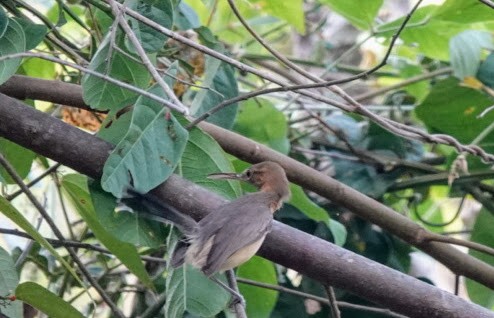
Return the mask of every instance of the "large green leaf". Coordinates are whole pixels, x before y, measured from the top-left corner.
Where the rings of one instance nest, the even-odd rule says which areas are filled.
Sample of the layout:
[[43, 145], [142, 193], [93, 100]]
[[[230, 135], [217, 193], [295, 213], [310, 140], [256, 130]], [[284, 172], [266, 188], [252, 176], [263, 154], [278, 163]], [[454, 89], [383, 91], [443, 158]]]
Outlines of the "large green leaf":
[[477, 76], [478, 79], [484, 84], [492, 88], [494, 88], [494, 53], [490, 53], [487, 57], [481, 64], [478, 71]]
[[[173, 15], [174, 9], [171, 0], [132, 0], [129, 6], [140, 14], [164, 27], [171, 29], [174, 19]], [[130, 23], [135, 35], [139, 40], [139, 41], [146, 52], [151, 53], [159, 51], [163, 46], [167, 38], [167, 36], [145, 24], [134, 19], [130, 19]], [[128, 42], [127, 46], [131, 51], [135, 50], [132, 44]]]
[[[210, 109], [224, 101], [238, 96], [238, 88], [234, 70], [230, 65], [224, 63], [213, 57], [207, 56], [205, 64], [205, 78], [202, 85], [210, 89], [202, 89], [198, 92], [193, 101], [191, 107], [191, 111], [194, 116], [198, 116], [210, 110]], [[238, 102], [227, 106], [210, 117], [206, 120], [227, 129], [231, 129], [238, 109]], [[221, 51], [219, 44], [215, 49]]]
[[282, 153], [286, 154], [288, 153], [290, 144], [287, 138], [287, 122], [283, 113], [275, 108], [270, 102], [264, 99], [257, 99], [255, 100], [250, 100], [242, 103], [234, 128], [234, 130], [245, 136], [262, 143]]
[[9, 21], [8, 17], [3, 8], [4, 7], [0, 7], [0, 38], [2, 37], [7, 28]]
[[175, 17], [175, 25], [178, 29], [183, 30], [193, 29], [200, 28], [201, 24], [198, 17], [196, 12], [187, 4], [183, 1], [181, 1], [175, 9], [176, 10]]
[[[471, 239], [473, 241], [490, 247], [494, 246], [494, 233], [492, 230], [492, 226], [494, 223], [494, 215], [484, 208], [483, 208], [478, 216], [472, 232]], [[492, 309], [494, 308], [494, 292], [489, 288], [471, 279], [467, 279], [466, 282], [469, 298], [474, 302], [487, 308]], [[493, 266], [494, 266], [494, 257], [474, 250], [469, 250], [469, 254]]]
[[[7, 251], [0, 247], [0, 292], [1, 290], [0, 296], [4, 297], [8, 295], [14, 295], [14, 291], [19, 283], [19, 277], [14, 263], [11, 257]], [[11, 318], [22, 318], [22, 307], [20, 302], [14, 301], [1, 308], [1, 312], [7, 316]]]
[[[113, 150], [105, 164], [101, 181], [102, 188], [110, 193], [120, 198], [126, 186], [133, 185], [136, 190], [145, 193], [166, 180], [173, 172], [180, 159], [186, 144], [188, 133], [168, 110], [159, 103], [141, 95], [135, 104], [129, 129], [124, 137]], [[160, 87], [155, 85], [149, 92], [159, 95], [163, 93]]]
[[347, 0], [343, 1], [339, 0], [320, 0], [320, 2], [329, 6], [333, 10], [347, 19], [355, 26], [361, 29], [369, 30], [373, 24], [380, 7], [382, 6], [383, 0], [367, 0], [363, 1], [357, 0]]
[[[12, 54], [24, 52], [26, 49], [26, 38], [23, 30], [20, 24], [16, 21], [10, 18], [8, 24], [0, 39], [0, 57]], [[7, 80], [16, 72], [21, 62], [21, 58], [15, 58], [11, 59], [0, 60], [0, 84], [4, 83]]]
[[[205, 276], [202, 272], [188, 265], [174, 269], [169, 267], [167, 272], [166, 283], [166, 289], [167, 297], [164, 309], [166, 318], [183, 318], [185, 311], [200, 317], [213, 317], [224, 309], [229, 299], [230, 294], [221, 287]], [[178, 240], [178, 236], [174, 233], [172, 233], [166, 245], [171, 246]]]
[[84, 316], [72, 306], [61, 298], [43, 287], [33, 282], [26, 282], [19, 285], [15, 291], [17, 298], [39, 310], [50, 317], [55, 318], [83, 318]]
[[[135, 275], [148, 287], [152, 288], [153, 284], [147, 273], [136, 249], [133, 245], [123, 241], [123, 228], [121, 233], [118, 237], [111, 235], [108, 230], [109, 224], [98, 218], [91, 200], [87, 186], [87, 178], [79, 174], [70, 174], [63, 177], [62, 182], [62, 186], [68, 194], [77, 210], [88, 226], [100, 242], [106, 247]], [[104, 207], [98, 205], [98, 209]]]
[[161, 223], [153, 220], [138, 217], [139, 212], [134, 213], [124, 210], [116, 212], [116, 199], [110, 194], [102, 190], [96, 182], [91, 182], [89, 187], [94, 206], [98, 207], [95, 212], [100, 223], [104, 224], [106, 231], [123, 241], [141, 246], [156, 247], [162, 245], [166, 237], [166, 230]]
[[18, 18], [14, 20], [16, 20], [22, 28], [25, 35], [26, 43], [26, 51], [33, 49], [42, 41], [48, 30], [48, 29], [45, 25], [32, 23], [30, 20], [24, 19], [18, 19]]
[[[26, 178], [31, 168], [32, 163], [36, 155], [35, 153], [3, 138], [0, 138], [0, 153], [9, 161], [21, 178]], [[0, 182], [8, 183], [10, 184], [15, 183], [11, 176], [7, 173], [3, 167], [0, 167]]]
[[[145, 67], [128, 56], [129, 53], [123, 54], [112, 48], [110, 35], [109, 33], [99, 46], [98, 50], [90, 62], [89, 69], [135, 86], [140, 88], [144, 88], [148, 85], [150, 77]], [[93, 75], [85, 74], [82, 79], [83, 97], [85, 102], [93, 108], [103, 110], [111, 110], [120, 108], [122, 102], [136, 96], [136, 93], [132, 92]], [[116, 45], [123, 41], [119, 40]]]
[[[477, 116], [487, 107], [491, 106], [494, 100], [481, 92], [470, 88], [460, 86], [458, 80], [452, 77], [436, 83], [432, 88], [429, 94], [423, 102], [416, 107], [415, 111], [417, 115], [432, 132], [448, 134], [456, 138], [463, 143], [470, 143], [487, 127], [494, 121], [494, 111], [481, 118]], [[487, 146], [494, 141], [494, 134], [488, 135], [480, 145], [484, 144]]]
[[[465, 25], [453, 22], [433, 18], [438, 6], [430, 5], [418, 9], [414, 13], [412, 17], [409, 21], [406, 28], [401, 32], [400, 37], [406, 44], [415, 46], [420, 52], [429, 57], [445, 61], [449, 60], [449, 41], [452, 37], [460, 32], [469, 28], [469, 25]], [[399, 27], [403, 23], [404, 17], [391, 22], [381, 25], [377, 29], [377, 33], [381, 36], [385, 36], [390, 37], [394, 35]]]
[[450, 57], [455, 76], [461, 80], [468, 76], [476, 76], [481, 60], [481, 54], [484, 49], [494, 49], [494, 46], [492, 40], [492, 35], [488, 32], [483, 31], [467, 30], [453, 37], [450, 42]]
[[[259, 317], [257, 318], [269, 317], [276, 304], [278, 293], [277, 291], [261, 288], [245, 284], [239, 284], [239, 290], [245, 299], [247, 306], [247, 316], [250, 317]], [[254, 257], [239, 267], [237, 271], [237, 276], [264, 283], [275, 285], [277, 285], [277, 274], [273, 263], [267, 260], [257, 256]]]
[[467, 24], [484, 21], [492, 21], [492, 12], [486, 6], [486, 5], [477, 0], [464, 0], [460, 1], [456, 0], [447, 0], [435, 11], [434, 18], [443, 20], [457, 22]]
[[[213, 317], [225, 308], [229, 301], [231, 296], [227, 291], [207, 277], [203, 273], [196, 269], [186, 265], [185, 273], [186, 277], [184, 278], [186, 282], [186, 310], [190, 313], [202, 317]], [[216, 274], [220, 280], [220, 275]]]
[[215, 180], [207, 179], [207, 175], [217, 172], [226, 172], [233, 171], [233, 167], [223, 151], [216, 141], [211, 137], [195, 126], [189, 133], [189, 138], [182, 157], [181, 166], [182, 175], [186, 178], [219, 194], [228, 199], [235, 199], [241, 195], [241, 189], [238, 181], [230, 180]]

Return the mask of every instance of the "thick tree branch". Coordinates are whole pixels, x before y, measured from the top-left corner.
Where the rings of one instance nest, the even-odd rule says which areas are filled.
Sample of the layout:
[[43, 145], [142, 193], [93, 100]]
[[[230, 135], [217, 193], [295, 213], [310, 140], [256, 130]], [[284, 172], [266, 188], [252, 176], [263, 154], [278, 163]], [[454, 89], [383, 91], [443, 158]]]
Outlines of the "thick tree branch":
[[[411, 317], [494, 317], [494, 313], [439, 289], [323, 240], [307, 234], [275, 221], [272, 232], [268, 236], [259, 254], [275, 262], [290, 268], [328, 285], [347, 290], [369, 300]], [[0, 135], [10, 140], [94, 178], [101, 177], [103, 165], [113, 146], [106, 142], [34, 109], [0, 93]], [[223, 198], [177, 176], [171, 176], [167, 181], [154, 190], [155, 194], [168, 203], [195, 217], [201, 217], [224, 202]], [[295, 176], [294, 163], [284, 156], [279, 162], [283, 163], [292, 179], [321, 186], [328, 183], [327, 177], [319, 176], [313, 179], [307, 179], [315, 176], [311, 169], [300, 172], [309, 172], [307, 176]], [[358, 202], [344, 202], [357, 210], [368, 209], [387, 210], [391, 215], [395, 212], [358, 193], [359, 198]], [[331, 191], [331, 196], [342, 197], [348, 200], [351, 195], [355, 196], [356, 191], [345, 187], [333, 180], [326, 191]], [[472, 258], [466, 257], [462, 259], [463, 267], [474, 267], [493, 279], [492, 268]], [[452, 253], [452, 248], [447, 248], [439, 243], [427, 243], [426, 246], [436, 246], [440, 253], [458, 259], [458, 254]], [[258, 160], [260, 155], [269, 153], [258, 145], [245, 148], [253, 155], [252, 160]], [[479, 276], [486, 285], [494, 286], [487, 277]], [[390, 216], [379, 213], [383, 219]], [[241, 137], [228, 133], [237, 138]]]

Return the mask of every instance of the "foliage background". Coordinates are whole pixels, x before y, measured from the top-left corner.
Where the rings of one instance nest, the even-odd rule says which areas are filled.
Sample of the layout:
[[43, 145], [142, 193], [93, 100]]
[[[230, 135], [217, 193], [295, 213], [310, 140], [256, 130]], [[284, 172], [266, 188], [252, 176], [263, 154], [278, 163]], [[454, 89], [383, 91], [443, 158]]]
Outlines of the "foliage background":
[[[470, 0], [423, 3], [400, 30], [415, 2], [374, 0], [358, 1], [235, 1], [240, 16], [277, 51], [304, 70], [327, 81], [342, 80], [341, 87], [374, 118], [359, 109], [337, 107], [347, 101], [338, 91], [322, 88], [311, 90], [320, 99], [298, 94], [293, 88], [249, 98], [235, 98], [255, 91], [285, 85], [308, 83], [292, 64], [281, 63], [242, 26], [227, 1], [126, 1], [125, 6], [195, 42], [269, 75], [265, 78], [203, 53], [124, 14], [115, 1], [46, 1], [33, 4], [22, 0], [9, 0], [0, 4], [0, 84], [0, 92], [7, 93], [14, 74], [81, 85], [84, 102], [92, 108], [88, 111], [41, 99], [25, 101], [37, 109], [94, 133], [116, 146], [105, 165], [101, 183], [59, 167], [43, 156], [0, 137], [0, 153], [27, 183], [48, 169], [52, 179], [32, 188], [61, 235], [45, 220], [39, 222], [27, 200], [16, 196], [17, 183], [4, 167], [0, 169], [3, 194], [0, 209], [13, 223], [2, 225], [4, 250], [0, 248], [0, 296], [14, 295], [50, 316], [110, 316], [110, 311], [91, 289], [95, 302], [87, 297], [87, 282], [74, 272], [74, 259], [66, 250], [41, 236], [105, 246], [106, 252], [77, 248], [74, 252], [108, 296], [126, 315], [145, 317], [218, 316], [229, 316], [227, 295], [193, 269], [172, 270], [162, 264], [176, 238], [171, 229], [128, 213], [115, 212], [116, 199], [130, 182], [140, 191], [147, 192], [176, 173], [231, 200], [252, 189], [234, 182], [213, 183], [204, 176], [215, 171], [244, 170], [249, 164], [223, 152], [215, 140], [198, 127], [189, 127], [183, 104], [195, 118], [226, 101], [232, 103], [206, 119], [210, 122], [250, 138], [318, 170], [394, 209], [432, 232], [494, 246], [492, 231], [492, 173], [489, 154], [494, 152], [493, 111], [494, 60], [492, 34], [494, 26], [493, 9], [479, 1]], [[416, 249], [342, 207], [292, 184], [292, 197], [275, 219], [403, 272], [415, 272]], [[250, 317], [321, 317], [329, 315], [330, 309], [320, 302], [247, 284], [240, 284]], [[286, 287], [320, 297], [327, 297], [322, 285], [257, 256], [237, 270], [237, 277]], [[491, 310], [494, 305], [492, 290], [470, 279], [455, 286], [454, 276], [446, 279], [452, 290]], [[376, 306], [344, 290], [335, 290], [338, 301]], [[342, 317], [382, 317], [387, 313], [371, 313], [341, 306]], [[1, 312], [10, 317], [21, 317], [21, 302], [6, 300]], [[8, 227], [15, 226], [36, 240], [20, 244]], [[390, 120], [403, 125], [393, 133], [382, 127]], [[470, 254], [492, 264], [492, 256], [470, 250]], [[436, 135], [406, 134], [415, 127]], [[425, 277], [431, 284], [442, 284], [438, 278]], [[385, 57], [385, 65], [368, 74]]]

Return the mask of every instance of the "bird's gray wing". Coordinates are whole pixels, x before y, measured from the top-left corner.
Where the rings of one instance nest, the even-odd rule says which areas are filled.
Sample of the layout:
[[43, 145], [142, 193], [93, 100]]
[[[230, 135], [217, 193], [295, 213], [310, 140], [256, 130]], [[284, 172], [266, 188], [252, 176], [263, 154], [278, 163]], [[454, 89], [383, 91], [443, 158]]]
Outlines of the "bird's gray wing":
[[[223, 206], [212, 214], [201, 221], [200, 228], [205, 237], [210, 237], [214, 235], [214, 243], [209, 253], [208, 258], [202, 269], [204, 273], [208, 276], [218, 271], [229, 257], [240, 249], [257, 241], [262, 238], [271, 230], [272, 222], [272, 215], [264, 193], [255, 193], [243, 197]], [[229, 222], [224, 222], [226, 217]]]

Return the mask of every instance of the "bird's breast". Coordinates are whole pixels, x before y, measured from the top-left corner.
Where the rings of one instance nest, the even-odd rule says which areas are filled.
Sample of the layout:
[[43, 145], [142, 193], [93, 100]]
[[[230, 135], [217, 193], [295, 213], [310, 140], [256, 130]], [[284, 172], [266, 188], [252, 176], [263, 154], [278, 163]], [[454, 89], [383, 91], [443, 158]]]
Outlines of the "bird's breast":
[[266, 236], [265, 234], [258, 240], [250, 244], [245, 246], [237, 251], [231, 255], [221, 267], [219, 271], [222, 272], [227, 270], [232, 269], [244, 263], [254, 256], [257, 252], [261, 246]]

